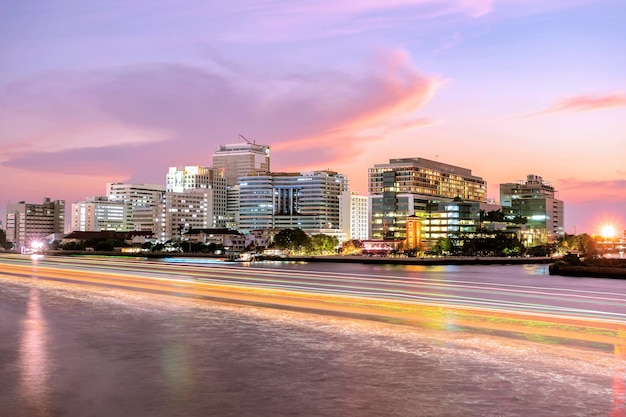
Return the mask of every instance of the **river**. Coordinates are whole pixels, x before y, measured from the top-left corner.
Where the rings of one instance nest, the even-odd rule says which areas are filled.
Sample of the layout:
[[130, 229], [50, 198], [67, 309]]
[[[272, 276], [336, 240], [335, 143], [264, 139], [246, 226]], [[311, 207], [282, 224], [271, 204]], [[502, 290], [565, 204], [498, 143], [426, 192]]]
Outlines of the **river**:
[[[191, 416], [484, 416], [626, 416], [625, 360], [620, 345], [614, 351], [541, 343], [480, 333], [435, 330], [248, 306], [238, 306], [111, 288], [94, 288], [39, 279], [35, 273], [32, 277], [4, 276], [0, 274], [0, 416]], [[624, 289], [621, 281], [548, 277], [542, 266], [482, 266], [428, 267], [315, 264], [256, 264], [235, 266], [254, 270], [308, 271], [413, 277], [437, 280], [503, 282], [561, 287], [561, 280], [581, 290], [618, 293]]]

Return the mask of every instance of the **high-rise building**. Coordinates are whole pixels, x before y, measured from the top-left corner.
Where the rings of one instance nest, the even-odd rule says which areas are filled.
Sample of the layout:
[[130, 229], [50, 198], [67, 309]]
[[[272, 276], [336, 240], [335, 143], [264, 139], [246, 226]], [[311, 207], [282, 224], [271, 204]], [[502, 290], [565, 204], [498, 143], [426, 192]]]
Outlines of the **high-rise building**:
[[132, 224], [127, 222], [127, 212], [131, 208], [125, 201], [116, 199], [112, 200], [104, 196], [88, 197], [83, 201], [79, 201], [72, 204], [71, 213], [71, 231], [104, 231], [108, 230], [115, 231], [128, 231], [132, 230]]
[[174, 240], [181, 239], [184, 233], [194, 229], [223, 228], [223, 223], [215, 213], [213, 205], [214, 201], [213, 190], [209, 189], [194, 189], [181, 192], [166, 192], [162, 197], [160, 202], [155, 207], [155, 235], [158, 241], [163, 242], [170, 240]]
[[238, 178], [251, 175], [266, 173], [270, 173], [270, 148], [266, 145], [260, 145], [249, 142], [245, 143], [221, 145], [217, 147], [212, 159], [213, 168], [219, 169], [223, 170], [226, 178], [226, 182], [229, 187], [237, 185]]
[[368, 185], [370, 196], [370, 203], [371, 227], [370, 236], [374, 239], [381, 239], [402, 240], [406, 239], [406, 219], [419, 211], [427, 211], [426, 204], [434, 202], [448, 202], [458, 197], [464, 200], [482, 202], [486, 197], [486, 181], [479, 177], [473, 175], [469, 169], [422, 158], [390, 159], [388, 164], [377, 164], [368, 171]]
[[[171, 213], [179, 213], [165, 216], [165, 220], [173, 223], [165, 226], [161, 223], [160, 230], [175, 230], [182, 224], [186, 231], [189, 227], [196, 228], [222, 228], [226, 226], [226, 210], [227, 204], [226, 195], [226, 181], [223, 170], [215, 168], [199, 166], [183, 166], [179, 167], [170, 167], [166, 179], [166, 195], [159, 210], [163, 210], [162, 204], [165, 204], [167, 210], [176, 210]], [[189, 207], [184, 207], [185, 201], [195, 201], [199, 199], [198, 195], [202, 195], [203, 204], [190, 203]], [[166, 231], [169, 240], [175, 235]], [[157, 217], [162, 223], [164, 219], [162, 215]], [[196, 210], [192, 215], [187, 216], [186, 213]], [[201, 208], [204, 212], [198, 212]]]
[[351, 240], [365, 240], [369, 239], [369, 210], [368, 197], [349, 191], [343, 191], [340, 197], [340, 227], [345, 233], [346, 239]]
[[125, 218], [125, 230], [134, 230], [149, 231], [153, 230], [153, 209], [165, 191], [165, 186], [154, 184], [109, 183], [106, 183], [106, 195], [110, 201], [122, 201], [126, 203]]
[[319, 233], [323, 230], [333, 230], [337, 233], [340, 229], [339, 220], [340, 194], [347, 190], [347, 179], [344, 175], [331, 171], [312, 171], [297, 173], [275, 173], [260, 175], [247, 176], [239, 178], [240, 226], [241, 230], [299, 228], [310, 233]]
[[529, 174], [526, 180], [519, 180], [513, 183], [506, 183], [500, 184], [500, 204], [505, 215], [526, 217], [527, 221], [526, 225], [528, 230], [523, 244], [527, 246], [537, 246], [553, 242], [558, 238], [564, 235], [564, 202], [558, 199], [558, 193], [551, 182], [546, 181], [539, 175]]
[[43, 203], [39, 204], [26, 203], [25, 201], [7, 205], [6, 232], [7, 241], [12, 243], [16, 249], [23, 251], [30, 247], [34, 242], [41, 242], [49, 236], [56, 234], [62, 234], [64, 231], [65, 217], [65, 200], [57, 200], [53, 201], [49, 198], [44, 198]]

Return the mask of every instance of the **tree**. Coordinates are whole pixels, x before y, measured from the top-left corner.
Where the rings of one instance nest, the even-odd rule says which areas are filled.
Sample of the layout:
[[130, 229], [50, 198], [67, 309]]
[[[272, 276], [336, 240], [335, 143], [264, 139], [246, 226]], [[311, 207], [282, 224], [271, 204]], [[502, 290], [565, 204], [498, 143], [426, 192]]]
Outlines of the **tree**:
[[274, 246], [279, 248], [286, 249], [299, 253], [308, 253], [312, 248], [312, 242], [310, 237], [302, 230], [298, 228], [292, 229], [283, 229], [274, 237]]
[[591, 236], [585, 233], [576, 236], [575, 240], [575, 244], [577, 248], [583, 256], [592, 256], [596, 255], [598, 251], [597, 248], [597, 243], [595, 239]]
[[334, 236], [330, 236], [325, 234], [317, 234], [312, 236], [311, 235], [311, 240], [313, 252], [317, 254], [330, 254], [335, 252], [335, 248], [339, 245], [338, 239]]

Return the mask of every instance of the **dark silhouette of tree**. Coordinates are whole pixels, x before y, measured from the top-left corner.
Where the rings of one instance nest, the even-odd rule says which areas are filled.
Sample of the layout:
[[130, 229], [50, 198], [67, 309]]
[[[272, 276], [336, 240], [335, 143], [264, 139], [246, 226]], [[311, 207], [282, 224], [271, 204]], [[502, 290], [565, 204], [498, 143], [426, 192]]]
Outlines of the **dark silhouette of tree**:
[[291, 250], [297, 252], [309, 252], [312, 248], [312, 241], [308, 234], [298, 228], [286, 229], [280, 231], [274, 238], [274, 247]]

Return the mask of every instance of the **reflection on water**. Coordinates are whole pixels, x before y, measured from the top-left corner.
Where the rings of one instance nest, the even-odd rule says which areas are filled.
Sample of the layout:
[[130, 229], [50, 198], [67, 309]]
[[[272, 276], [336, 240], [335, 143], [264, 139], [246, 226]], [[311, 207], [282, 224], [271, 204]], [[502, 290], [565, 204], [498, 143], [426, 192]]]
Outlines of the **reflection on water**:
[[613, 417], [626, 417], [626, 332], [620, 332], [620, 337], [624, 339], [624, 344], [615, 344], [615, 354], [616, 364], [612, 386], [613, 396], [612, 410], [610, 416]]
[[161, 360], [162, 371], [164, 375], [173, 398], [184, 399], [189, 395], [189, 389], [193, 383], [193, 379], [190, 365], [188, 352], [184, 342], [177, 341], [170, 344], [163, 350]]
[[26, 316], [21, 325], [22, 330], [21, 335], [19, 354], [20, 381], [25, 404], [28, 404], [29, 416], [46, 416], [50, 415], [48, 408], [49, 394], [48, 390], [50, 373], [48, 356], [46, 323], [41, 307], [38, 288], [32, 286], [29, 293]]

